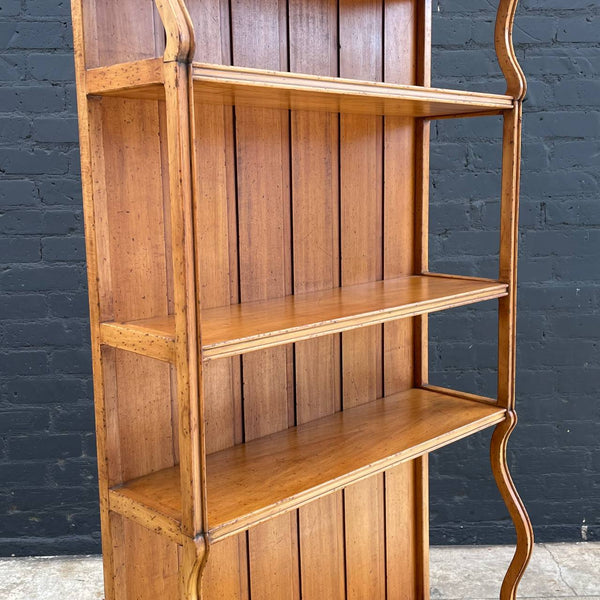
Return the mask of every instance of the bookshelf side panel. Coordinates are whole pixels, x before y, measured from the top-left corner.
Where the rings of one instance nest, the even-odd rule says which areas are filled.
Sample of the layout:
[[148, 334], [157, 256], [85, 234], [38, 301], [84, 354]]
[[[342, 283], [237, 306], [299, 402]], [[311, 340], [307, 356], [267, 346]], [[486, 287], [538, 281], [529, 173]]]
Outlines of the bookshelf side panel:
[[153, 0], [72, 0], [80, 3], [83, 17], [84, 47], [85, 68], [91, 68], [162, 56], [164, 49], [165, 32]]

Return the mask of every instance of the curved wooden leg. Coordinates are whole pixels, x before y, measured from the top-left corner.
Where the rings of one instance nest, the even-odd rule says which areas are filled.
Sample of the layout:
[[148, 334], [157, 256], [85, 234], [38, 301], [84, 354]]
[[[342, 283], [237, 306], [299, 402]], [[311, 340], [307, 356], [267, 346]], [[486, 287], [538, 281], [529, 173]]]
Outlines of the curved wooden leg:
[[183, 545], [180, 557], [180, 598], [183, 600], [200, 600], [200, 583], [202, 574], [208, 555], [208, 546], [202, 537], [195, 540], [189, 539]]
[[508, 468], [506, 452], [508, 439], [518, 421], [515, 411], [508, 411], [506, 420], [496, 426], [491, 440], [490, 455], [492, 470], [498, 487], [508, 509], [516, 530], [517, 536], [516, 550], [502, 584], [500, 600], [515, 600], [517, 588], [530, 559], [533, 548], [534, 537], [531, 523], [522, 501], [517, 492]]

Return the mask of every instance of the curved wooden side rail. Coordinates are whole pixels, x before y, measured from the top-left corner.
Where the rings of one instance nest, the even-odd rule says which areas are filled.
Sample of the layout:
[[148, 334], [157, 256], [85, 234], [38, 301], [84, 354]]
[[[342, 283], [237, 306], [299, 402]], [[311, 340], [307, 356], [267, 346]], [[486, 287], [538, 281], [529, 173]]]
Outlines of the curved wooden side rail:
[[500, 596], [500, 600], [515, 600], [518, 585], [523, 575], [532, 554], [534, 538], [532, 526], [525, 508], [512, 480], [508, 467], [506, 454], [508, 438], [517, 424], [517, 417], [515, 411], [508, 411], [506, 420], [496, 426], [492, 437], [490, 451], [490, 459], [493, 473], [499, 490], [508, 509], [516, 530], [517, 536], [516, 550], [502, 584]]
[[164, 54], [164, 62], [171, 62], [176, 61], [181, 62], [191, 62], [194, 52], [195, 45], [193, 25], [188, 11], [183, 0], [155, 0], [156, 5], [166, 33], [166, 46]]
[[181, 570], [180, 586], [181, 598], [187, 600], [201, 600], [201, 581], [202, 573], [206, 565], [209, 552], [209, 547], [202, 535], [196, 538], [187, 540], [183, 547], [182, 562], [184, 566]]
[[507, 89], [506, 94], [511, 96], [518, 100], [522, 100], [526, 93], [527, 86], [524, 74], [515, 54], [512, 36], [514, 18], [516, 10], [518, 4], [518, 0], [500, 0], [497, 15], [495, 29], [495, 48], [499, 63], [507, 83]]

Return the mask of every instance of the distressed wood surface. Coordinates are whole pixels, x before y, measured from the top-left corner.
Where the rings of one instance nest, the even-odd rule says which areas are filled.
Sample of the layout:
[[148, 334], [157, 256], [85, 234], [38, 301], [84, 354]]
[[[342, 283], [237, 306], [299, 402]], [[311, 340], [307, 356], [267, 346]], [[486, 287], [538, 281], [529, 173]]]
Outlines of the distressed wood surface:
[[[513, 600], [532, 547], [531, 526], [506, 467], [506, 444], [516, 421], [514, 410], [516, 267], [521, 105], [526, 85], [511, 42], [516, 0], [500, 0], [495, 31], [496, 52], [508, 85], [506, 96], [430, 88], [431, 0], [230, 0], [72, 0], [88, 262], [106, 600], [170, 600], [334, 598], [424, 600], [428, 599], [427, 452], [499, 422], [491, 444], [492, 469], [517, 529], [517, 549], [502, 588], [501, 600]], [[429, 118], [504, 114], [503, 166], [499, 281], [427, 273]], [[498, 401], [429, 386], [427, 372], [427, 313], [495, 298], [499, 299]]]
[[[209, 481], [209, 531], [212, 539], [227, 536], [285, 512], [318, 497], [360, 480], [373, 481], [371, 475], [502, 421], [506, 415], [504, 409], [491, 404], [429, 390], [411, 389], [377, 401], [367, 403], [249, 442], [219, 451], [208, 456]], [[111, 493], [133, 501], [166, 518], [177, 519], [181, 509], [177, 489], [178, 469], [166, 470], [128, 482], [124, 487], [115, 487]]]

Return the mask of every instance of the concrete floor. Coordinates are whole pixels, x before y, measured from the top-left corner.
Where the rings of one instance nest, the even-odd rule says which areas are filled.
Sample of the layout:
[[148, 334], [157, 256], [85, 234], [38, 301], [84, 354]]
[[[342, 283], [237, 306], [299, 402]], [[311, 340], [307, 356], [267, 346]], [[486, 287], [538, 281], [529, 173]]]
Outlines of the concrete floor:
[[[8, 600], [99, 600], [103, 599], [101, 557], [86, 557], [33, 558], [19, 559], [0, 559], [0, 598]], [[600, 600], [600, 543], [537, 545], [532, 560], [520, 586], [519, 598], [533, 600], [582, 600]], [[431, 549], [431, 600], [497, 600], [502, 576], [512, 556], [512, 547], [496, 546], [492, 547], [435, 547]]]

